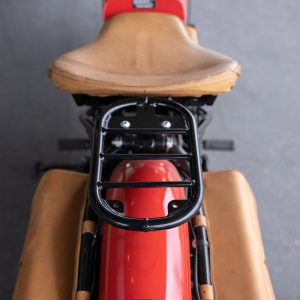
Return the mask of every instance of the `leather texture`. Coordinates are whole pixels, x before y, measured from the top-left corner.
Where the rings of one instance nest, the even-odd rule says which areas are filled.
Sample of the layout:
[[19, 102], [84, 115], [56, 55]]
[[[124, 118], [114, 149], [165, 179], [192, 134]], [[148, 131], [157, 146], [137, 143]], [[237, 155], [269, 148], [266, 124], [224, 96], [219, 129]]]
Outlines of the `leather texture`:
[[215, 291], [215, 299], [224, 300], [273, 300], [275, 299], [269, 275], [265, 261], [265, 257], [263, 245], [257, 213], [256, 201], [249, 185], [243, 175], [236, 171], [219, 171], [206, 173], [204, 183], [205, 195], [204, 204], [206, 213], [208, 228], [208, 235], [211, 247], [211, 258], [213, 273], [213, 279]]
[[18, 276], [12, 300], [60, 300], [75, 299], [75, 293], [73, 289], [76, 278], [76, 267], [79, 254], [79, 247], [78, 243], [81, 235], [81, 229], [87, 194], [87, 175], [78, 173], [59, 170], [53, 170], [45, 174], [41, 180], [36, 191], [33, 201], [30, 219], [22, 255], [20, 259]]
[[[75, 292], [80, 241], [83, 213], [86, 201], [87, 174], [83, 174], [58, 170], [54, 170], [45, 174], [38, 187], [34, 198], [29, 226], [14, 294], [13, 300], [60, 300], [75, 299]], [[235, 171], [219, 171], [204, 173], [206, 219], [209, 239], [211, 244], [211, 256], [213, 275], [215, 299], [220, 300], [275, 300], [267, 268], [257, 215], [255, 199], [249, 186], [243, 175]]]
[[[240, 72], [240, 66], [236, 61], [226, 56], [198, 45], [195, 41], [195, 31], [191, 28], [187, 28], [179, 18], [170, 14], [158, 13], [124, 13], [115, 16], [105, 23], [98, 37], [91, 43], [81, 48], [62, 55], [50, 65], [49, 73], [57, 87], [72, 94], [86, 94], [100, 97], [121, 95], [140, 96], [171, 96], [175, 97], [188, 96], [216, 95], [221, 93], [230, 91], [234, 85]], [[192, 40], [190, 34], [194, 35]]]

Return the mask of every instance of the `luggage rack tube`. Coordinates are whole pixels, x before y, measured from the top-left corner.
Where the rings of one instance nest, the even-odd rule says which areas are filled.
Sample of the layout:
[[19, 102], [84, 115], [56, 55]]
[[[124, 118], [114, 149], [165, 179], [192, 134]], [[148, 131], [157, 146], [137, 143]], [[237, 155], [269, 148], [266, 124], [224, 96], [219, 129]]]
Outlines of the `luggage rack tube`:
[[[199, 210], [202, 204], [203, 192], [203, 187], [201, 169], [201, 159], [198, 141], [198, 136], [197, 125], [194, 117], [188, 109], [179, 103], [170, 100], [154, 99], [149, 100], [147, 99], [135, 99], [123, 100], [116, 103], [104, 110], [102, 114], [98, 113], [95, 123], [91, 167], [91, 172], [89, 196], [89, 202], [95, 213], [105, 221], [114, 226], [124, 229], [142, 231], [149, 231], [169, 229], [180, 225], [191, 219]], [[137, 218], [124, 216], [124, 213], [114, 210], [102, 196], [101, 191], [106, 188], [149, 188], [152, 187], [186, 187], [190, 189], [189, 198], [185, 204], [176, 211], [169, 212], [168, 216], [157, 218]], [[119, 182], [115, 183], [105, 182], [102, 179], [103, 163], [110, 160], [140, 160], [143, 159], [153, 160], [162, 159], [170, 160], [179, 159], [189, 161], [190, 165], [191, 180], [187, 181], [169, 182]], [[168, 134], [172, 135], [183, 134], [186, 136], [190, 150], [187, 154], [162, 153], [148, 154], [117, 154], [105, 153], [105, 138], [110, 134], [119, 134], [128, 135], [137, 133], [142, 134]], [[127, 117], [120, 116], [120, 112], [126, 109], [136, 109], [136, 115]], [[160, 109], [164, 111], [163, 116], [157, 113]], [[171, 126], [166, 129], [165, 122], [169, 122]], [[126, 119], [126, 126], [122, 126], [124, 123]]]

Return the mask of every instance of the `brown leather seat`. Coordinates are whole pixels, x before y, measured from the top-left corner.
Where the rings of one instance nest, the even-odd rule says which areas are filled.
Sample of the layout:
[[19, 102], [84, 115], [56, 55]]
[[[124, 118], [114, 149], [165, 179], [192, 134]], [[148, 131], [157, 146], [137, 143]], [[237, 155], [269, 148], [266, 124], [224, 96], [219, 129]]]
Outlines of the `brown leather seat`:
[[105, 23], [98, 37], [91, 43], [81, 48], [63, 55], [56, 60], [50, 67], [50, 75], [58, 88], [74, 94], [85, 94], [103, 97], [115, 95], [182, 96], [199, 96], [209, 94], [217, 94], [231, 90], [240, 72], [240, 66], [236, 61], [226, 56], [200, 46], [192, 39], [182, 21], [174, 16], [161, 13], [123, 13], [115, 16]]

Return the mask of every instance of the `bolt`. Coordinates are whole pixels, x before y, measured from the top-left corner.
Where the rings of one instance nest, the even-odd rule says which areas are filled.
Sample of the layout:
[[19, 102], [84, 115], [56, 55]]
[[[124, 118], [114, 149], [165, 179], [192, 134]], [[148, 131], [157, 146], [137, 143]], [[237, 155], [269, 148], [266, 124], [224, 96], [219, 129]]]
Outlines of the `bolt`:
[[163, 121], [161, 124], [162, 127], [165, 128], [171, 128], [172, 124], [171, 126], [171, 122], [167, 121]]
[[124, 120], [124, 122], [123, 120], [120, 124], [121, 127], [127, 129], [128, 127], [129, 129], [131, 125], [129, 121]]

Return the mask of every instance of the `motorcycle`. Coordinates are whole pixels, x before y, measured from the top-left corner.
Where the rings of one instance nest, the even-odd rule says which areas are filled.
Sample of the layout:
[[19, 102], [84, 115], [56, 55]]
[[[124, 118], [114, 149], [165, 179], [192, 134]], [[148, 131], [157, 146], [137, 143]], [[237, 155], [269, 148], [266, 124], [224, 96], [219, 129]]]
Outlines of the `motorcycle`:
[[240, 73], [240, 65], [234, 59], [201, 46], [198, 41], [196, 28], [187, 21], [190, 4], [187, 0], [104, 0], [103, 5], [103, 26], [98, 37], [90, 44], [61, 56], [51, 64], [49, 74], [58, 89], [71, 93], [77, 105], [87, 107], [87, 111], [79, 117], [87, 133], [87, 140], [61, 140], [60, 147], [64, 150], [92, 150], [82, 166], [67, 170], [52, 167], [44, 168], [45, 172], [35, 193], [27, 235], [20, 263], [19, 273], [13, 296], [13, 300], [88, 300], [216, 300], [270, 300], [275, 299], [266, 264], [254, 196], [244, 176], [238, 171], [209, 171], [207, 156], [203, 154], [204, 150], [233, 150], [234, 142], [226, 140], [208, 140], [204, 138], [205, 130], [213, 118], [206, 108], [214, 104], [218, 95], [229, 91], [233, 88]]

